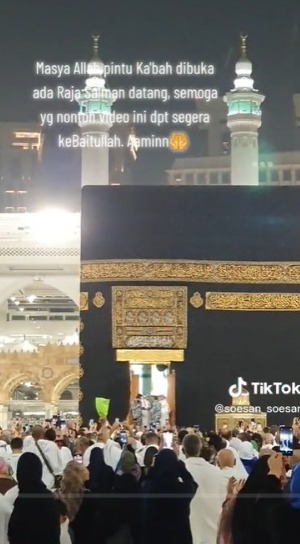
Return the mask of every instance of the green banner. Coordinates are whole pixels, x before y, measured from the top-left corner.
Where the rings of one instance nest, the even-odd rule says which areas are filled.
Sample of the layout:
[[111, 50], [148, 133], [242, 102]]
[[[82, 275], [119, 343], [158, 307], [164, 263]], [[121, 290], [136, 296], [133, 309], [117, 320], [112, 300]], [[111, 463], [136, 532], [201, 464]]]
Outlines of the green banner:
[[103, 398], [99, 397], [98, 396], [95, 400], [96, 409], [99, 416], [100, 417], [105, 418], [108, 416], [110, 401], [110, 399]]

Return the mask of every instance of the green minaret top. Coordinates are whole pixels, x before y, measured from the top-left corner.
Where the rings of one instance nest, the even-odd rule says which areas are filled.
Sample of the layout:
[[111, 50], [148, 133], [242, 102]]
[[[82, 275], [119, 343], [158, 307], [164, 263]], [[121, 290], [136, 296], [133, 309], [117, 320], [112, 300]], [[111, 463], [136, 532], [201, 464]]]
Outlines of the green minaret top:
[[[99, 56], [99, 35], [93, 34], [92, 37], [92, 57], [87, 66], [87, 71], [88, 77], [85, 82], [85, 87], [82, 91], [78, 102], [80, 106], [80, 114], [86, 114], [91, 115], [91, 118], [101, 113], [101, 123], [106, 123], [110, 125], [111, 106], [114, 101], [110, 90], [106, 87], [105, 72], [105, 65]], [[103, 118], [103, 114], [107, 114], [107, 120]]]
[[104, 64], [100, 58], [99, 55], [99, 35], [92, 35], [92, 57], [89, 63], [88, 62], [87, 71], [88, 75], [94, 77], [103, 77], [105, 70]]
[[235, 68], [236, 76], [237, 76], [234, 82], [235, 87], [235, 91], [255, 91], [253, 86], [254, 82], [251, 76], [252, 74], [252, 65], [251, 61], [247, 58], [247, 40], [248, 36], [242, 34], [240, 35], [241, 41], [241, 54], [240, 58], [237, 62]]
[[93, 41], [93, 51], [96, 56], [98, 54], [99, 42], [100, 35], [94, 35], [93, 33], [92, 37]]
[[246, 35], [242, 35], [242, 34], [240, 35], [241, 41], [241, 57], [245, 59], [246, 57], [247, 59], [247, 44], [246, 44], [248, 36]]

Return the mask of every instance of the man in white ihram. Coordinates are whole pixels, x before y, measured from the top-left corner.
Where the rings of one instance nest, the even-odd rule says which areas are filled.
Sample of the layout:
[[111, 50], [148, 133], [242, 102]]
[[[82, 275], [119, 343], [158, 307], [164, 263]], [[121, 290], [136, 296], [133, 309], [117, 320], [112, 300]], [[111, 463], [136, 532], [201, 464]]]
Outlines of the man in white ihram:
[[190, 523], [193, 540], [193, 544], [216, 544], [219, 521], [223, 503], [226, 497], [226, 492], [223, 477], [221, 471], [216, 467], [211, 465], [200, 456], [203, 443], [200, 437], [195, 434], [187, 434], [183, 441], [183, 451], [186, 457], [185, 465], [195, 481], [198, 485], [197, 492], [191, 502], [190, 509]]
[[0, 495], [0, 543], [3, 544], [8, 544], [8, 537], [7, 539], [8, 529], [9, 519], [10, 519], [13, 509], [13, 504], [4, 496]]
[[[43, 467], [43, 475], [42, 479], [47, 488], [51, 490], [54, 488], [54, 475], [61, 475], [63, 471], [63, 465], [60, 451], [55, 443], [49, 440], [45, 440], [44, 437], [45, 432], [43, 427], [40, 425], [33, 426], [32, 435], [32, 440], [24, 442], [23, 449], [23, 453], [28, 452], [35, 453], [41, 460]], [[51, 471], [48, 469], [47, 464], [51, 467]], [[47, 463], [45, 461], [46, 458]]]
[[145, 396], [143, 396], [141, 400], [142, 404], [142, 424], [143, 428], [149, 428], [150, 404], [149, 399]]
[[241, 480], [239, 470], [236, 466], [236, 462], [234, 454], [228, 447], [219, 451], [217, 457], [217, 462], [223, 478], [224, 484], [225, 493], [227, 493], [228, 484], [230, 479], [233, 478], [237, 481]]
[[109, 466], [115, 471], [117, 467], [121, 457], [122, 451], [120, 447], [117, 443], [110, 439], [110, 431], [107, 426], [103, 426], [100, 430], [97, 437], [97, 442], [87, 448], [83, 455], [83, 465], [87, 467], [89, 465], [90, 459], [91, 451], [96, 447], [103, 449], [104, 461]]
[[160, 424], [161, 428], [164, 428], [169, 422], [170, 413], [170, 409], [169, 404], [165, 395], [160, 395], [159, 400], [160, 400], [161, 408], [161, 420]]

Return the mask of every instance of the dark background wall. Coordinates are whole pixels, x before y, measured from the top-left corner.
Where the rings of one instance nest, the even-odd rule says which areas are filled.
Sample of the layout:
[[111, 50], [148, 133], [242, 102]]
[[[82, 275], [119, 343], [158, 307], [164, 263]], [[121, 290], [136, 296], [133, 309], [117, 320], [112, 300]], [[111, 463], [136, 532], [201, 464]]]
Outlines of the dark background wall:
[[[160, 187], [88, 187], [83, 190], [82, 215], [82, 260], [121, 259], [185, 259], [225, 261], [300, 261], [300, 223], [299, 216], [300, 188], [296, 187]], [[299, 359], [300, 355], [300, 314], [296, 312], [262, 312], [208, 311], [203, 308], [195, 309], [189, 305], [188, 314], [188, 348], [185, 353], [185, 363], [174, 365], [177, 373], [176, 386], [177, 420], [180, 425], [198, 423], [207, 428], [213, 427], [214, 407], [217, 403], [230, 404], [228, 388], [240, 376], [249, 382], [255, 381], [300, 383]], [[89, 291], [91, 299], [98, 289], [104, 293], [106, 304], [101, 310], [95, 308], [81, 314], [85, 325], [81, 340], [86, 351], [80, 360], [85, 372], [80, 384], [84, 395], [80, 406], [84, 420], [94, 416], [94, 397], [101, 396], [112, 398], [111, 417], [125, 417], [128, 407], [129, 373], [127, 364], [115, 362], [111, 342], [111, 288], [115, 283], [81, 284], [81, 291]], [[300, 292], [300, 285], [248, 285], [187, 283], [190, 297], [197, 290], [204, 296], [207, 291]], [[251, 402], [264, 408], [269, 405], [300, 405], [300, 396], [283, 395], [277, 396], [251, 396]], [[281, 423], [290, 422], [290, 414], [272, 414], [267, 421]]]

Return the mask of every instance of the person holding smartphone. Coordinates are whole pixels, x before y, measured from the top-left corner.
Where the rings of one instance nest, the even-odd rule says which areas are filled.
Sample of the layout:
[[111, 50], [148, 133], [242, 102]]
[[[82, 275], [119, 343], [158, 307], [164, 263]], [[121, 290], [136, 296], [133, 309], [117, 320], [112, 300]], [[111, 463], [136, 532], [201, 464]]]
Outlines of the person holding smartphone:
[[116, 470], [121, 456], [122, 451], [120, 446], [118, 443], [111, 439], [111, 430], [107, 427], [107, 423], [105, 423], [98, 433], [96, 442], [87, 448], [83, 455], [83, 463], [86, 468], [89, 464], [91, 451], [96, 447], [99, 447], [103, 449], [105, 463], [113, 468], [113, 470]]
[[155, 432], [149, 431], [144, 437], [144, 439], [145, 445], [135, 451], [138, 462], [141, 467], [145, 467], [145, 457], [148, 449], [151, 448], [155, 448], [156, 452], [157, 453], [159, 449], [160, 439], [159, 435]]
[[284, 470], [282, 454], [275, 452], [268, 455], [264, 455], [260, 457], [236, 499], [233, 511], [231, 524], [232, 536], [232, 544], [283, 544], [287, 543], [292, 544], [297, 541], [297, 528], [295, 523], [296, 519], [292, 507], [285, 498], [283, 491], [283, 483], [282, 478]]

